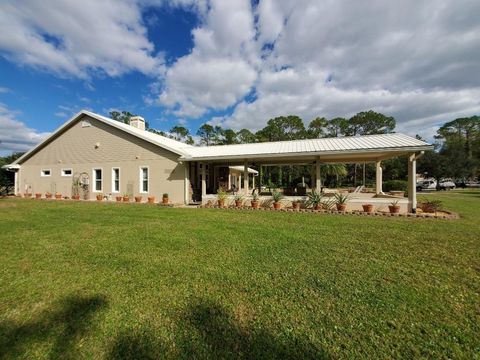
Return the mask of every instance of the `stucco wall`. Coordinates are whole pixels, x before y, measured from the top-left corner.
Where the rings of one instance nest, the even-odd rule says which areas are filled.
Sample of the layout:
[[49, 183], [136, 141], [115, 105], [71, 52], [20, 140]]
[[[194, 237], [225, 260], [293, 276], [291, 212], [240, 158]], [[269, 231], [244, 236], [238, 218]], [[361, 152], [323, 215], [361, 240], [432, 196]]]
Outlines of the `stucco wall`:
[[[118, 194], [132, 193], [132, 195], [153, 196], [160, 200], [163, 193], [168, 193], [172, 202], [177, 203], [182, 203], [184, 199], [184, 166], [178, 163], [178, 155], [89, 117], [85, 116], [55, 139], [22, 163], [19, 175], [19, 187], [21, 193], [25, 193], [27, 188], [33, 193], [58, 192], [65, 196], [71, 196], [72, 189], [72, 177], [61, 176], [61, 170], [71, 168], [74, 174], [87, 173], [90, 178], [90, 198], [95, 198], [96, 194], [93, 190], [93, 168], [103, 168], [103, 194], [118, 195], [112, 192], [112, 168], [116, 167], [120, 168], [120, 190]], [[140, 169], [146, 165], [149, 169], [149, 193], [140, 194]], [[52, 175], [45, 177], [41, 176], [42, 169], [50, 169]], [[88, 120], [91, 126], [82, 127], [82, 120]]]

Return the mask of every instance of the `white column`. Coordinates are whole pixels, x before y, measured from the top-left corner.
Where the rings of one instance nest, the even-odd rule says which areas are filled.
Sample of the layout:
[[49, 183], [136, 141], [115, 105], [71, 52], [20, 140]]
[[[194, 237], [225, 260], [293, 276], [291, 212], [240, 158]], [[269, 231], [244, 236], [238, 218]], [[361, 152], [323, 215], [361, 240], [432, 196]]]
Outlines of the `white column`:
[[255, 189], [255, 174], [252, 174], [252, 189]]
[[316, 181], [315, 183], [316, 191], [319, 192], [321, 191], [321, 176], [320, 163], [320, 159], [319, 157], [316, 159], [315, 168]]
[[202, 199], [205, 195], [206, 197], [206, 164], [204, 163], [202, 163], [201, 176], [201, 189]]
[[228, 169], [229, 173], [228, 174], [228, 189], [225, 190], [230, 190], [232, 186], [231, 181], [231, 175], [229, 167]]
[[409, 155], [408, 168], [408, 211], [412, 213], [416, 213], [417, 200], [416, 195], [416, 154]]
[[244, 193], [247, 194], [248, 194], [249, 190], [249, 181], [248, 166], [248, 162], [246, 161], [244, 161]]
[[185, 172], [184, 177], [184, 201], [185, 205], [188, 205], [190, 202], [190, 181], [189, 177], [190, 169], [190, 163], [188, 162], [184, 162], [184, 168]]
[[238, 191], [241, 191], [242, 187], [241, 188], [242, 181], [242, 177], [241, 172], [238, 177], [238, 185], [237, 187]]
[[382, 172], [381, 161], [376, 161], [376, 194], [380, 194], [383, 193], [382, 188], [383, 174]]
[[18, 195], [18, 172], [21, 170], [18, 170], [14, 172], [14, 194], [15, 196]]

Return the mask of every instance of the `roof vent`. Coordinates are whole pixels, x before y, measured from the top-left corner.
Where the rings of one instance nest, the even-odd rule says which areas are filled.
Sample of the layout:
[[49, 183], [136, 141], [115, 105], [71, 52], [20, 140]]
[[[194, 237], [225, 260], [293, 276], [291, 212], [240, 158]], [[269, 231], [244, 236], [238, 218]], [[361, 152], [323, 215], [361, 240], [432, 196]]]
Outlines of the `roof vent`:
[[143, 117], [139, 116], [134, 116], [130, 118], [130, 125], [141, 130], [145, 130], [145, 121]]

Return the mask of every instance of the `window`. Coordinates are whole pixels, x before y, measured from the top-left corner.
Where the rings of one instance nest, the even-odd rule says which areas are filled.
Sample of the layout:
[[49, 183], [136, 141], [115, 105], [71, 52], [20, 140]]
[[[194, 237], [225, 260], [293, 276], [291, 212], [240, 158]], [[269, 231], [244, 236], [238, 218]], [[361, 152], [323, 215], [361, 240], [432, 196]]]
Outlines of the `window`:
[[140, 170], [140, 192], [143, 193], [147, 193], [149, 190], [149, 180], [148, 167], [141, 167]]
[[102, 169], [100, 168], [98, 168], [93, 170], [94, 187], [93, 191], [96, 192], [101, 192], [102, 190]]
[[51, 174], [51, 170], [49, 169], [45, 169], [41, 170], [41, 176], [43, 177], [52, 175]]
[[67, 177], [72, 176], [72, 169], [62, 169], [61, 172], [61, 176]]
[[112, 168], [112, 192], [118, 193], [120, 190], [120, 169], [118, 168]]

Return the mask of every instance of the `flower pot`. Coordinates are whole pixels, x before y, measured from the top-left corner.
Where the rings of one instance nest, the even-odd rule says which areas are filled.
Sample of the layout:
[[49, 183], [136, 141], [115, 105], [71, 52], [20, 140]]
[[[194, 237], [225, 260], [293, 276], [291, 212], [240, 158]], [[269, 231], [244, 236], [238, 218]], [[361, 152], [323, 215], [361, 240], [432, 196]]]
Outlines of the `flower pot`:
[[41, 193], [35, 193], [35, 198], [37, 199], [41, 199], [42, 195]]
[[300, 209], [300, 202], [294, 201], [292, 203], [292, 207], [295, 211], [296, 210]]
[[281, 207], [281, 203], [279, 202], [275, 202], [274, 201], [273, 206], [275, 210], [279, 210]]
[[104, 199], [103, 195], [96, 195], [96, 200], [99, 201], [103, 201], [103, 197]]
[[363, 207], [363, 211], [367, 213], [369, 213], [373, 212], [373, 208], [374, 208], [372, 204], [363, 204], [362, 207]]
[[24, 197], [27, 198], [31, 198], [32, 196], [32, 194], [30, 193], [24, 193]]
[[129, 196], [123, 196], [122, 200], [123, 198], [123, 202], [129, 202], [130, 200]]
[[314, 205], [314, 210], [316, 210], [317, 211], [322, 209], [322, 205], [321, 204], [318, 204]]
[[237, 207], [241, 207], [243, 202], [242, 200], [235, 200], [235, 206]]
[[62, 199], [62, 195], [60, 194], [55, 194], [55, 199], [60, 200], [58, 199]]
[[169, 202], [169, 198], [167, 197], [163, 197], [162, 200], [163, 205], [164, 204], [168, 204]]
[[347, 205], [345, 204], [336, 204], [337, 211], [342, 211], [342, 212], [346, 210]]
[[52, 198], [52, 194], [48, 193], [46, 193], [45, 196], [47, 199], [51, 199]]
[[80, 200], [80, 195], [72, 195], [72, 199], [75, 200]]
[[148, 199], [148, 203], [150, 204], [154, 204], [155, 202], [155, 197], [153, 196], [149, 196]]
[[135, 201], [136, 203], [140, 203], [142, 200], [142, 196], [135, 196]]
[[400, 211], [400, 206], [396, 205], [389, 205], [389, 209], [390, 213], [399, 213]]
[[225, 202], [226, 201], [222, 199], [221, 201], [220, 199], [218, 200], [217, 201], [219, 207], [224, 207]]
[[259, 202], [254, 200], [252, 200], [251, 203], [251, 207], [255, 209], [258, 209], [259, 207]]
[[116, 196], [116, 200], [117, 202], [121, 202], [122, 200], [122, 196]]

